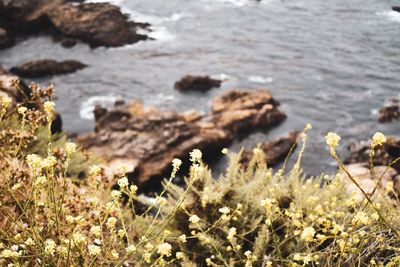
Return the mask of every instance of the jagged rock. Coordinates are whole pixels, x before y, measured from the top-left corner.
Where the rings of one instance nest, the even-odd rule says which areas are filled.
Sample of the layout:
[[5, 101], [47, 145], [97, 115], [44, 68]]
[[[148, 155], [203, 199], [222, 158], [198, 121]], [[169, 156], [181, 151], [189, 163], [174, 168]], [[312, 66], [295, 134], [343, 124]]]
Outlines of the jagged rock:
[[[188, 157], [189, 152], [195, 148], [202, 149], [205, 159], [209, 156], [214, 157], [219, 154], [222, 148], [227, 146], [240, 134], [261, 129], [267, 129], [279, 123], [285, 119], [285, 115], [278, 109], [279, 104], [268, 91], [239, 91], [235, 90], [213, 100], [213, 109], [209, 114], [201, 116], [192, 112], [181, 114], [171, 111], [163, 111], [153, 108], [145, 108], [140, 102], [133, 102], [123, 106], [118, 106], [112, 111], [105, 113], [103, 111], [96, 122], [96, 132], [89, 133], [78, 137], [77, 141], [84, 147], [102, 156], [112, 165], [115, 160], [123, 160], [133, 166], [138, 166], [139, 171], [134, 180], [140, 186], [157, 185], [160, 181], [171, 169], [171, 161], [176, 157], [184, 159]], [[221, 106], [222, 104], [226, 109], [222, 111]]]
[[14, 44], [14, 40], [9, 36], [6, 30], [0, 27], [0, 49], [8, 48]]
[[[287, 157], [293, 145], [297, 145], [298, 132], [292, 132], [287, 135], [271, 141], [267, 141], [261, 144], [260, 144], [259, 148], [265, 153], [265, 158], [267, 166], [271, 167], [275, 166]], [[254, 154], [252, 150], [245, 149], [242, 154], [241, 164], [244, 166], [247, 166]]]
[[42, 31], [50, 26], [50, 23], [47, 16], [48, 11], [63, 3], [63, 0], [0, 0], [0, 24], [11, 31], [13, 34], [17, 33], [38, 32]]
[[400, 6], [393, 6], [392, 9], [394, 11], [400, 12]]
[[59, 62], [55, 60], [44, 59], [42, 60], [36, 60], [25, 63], [20, 66], [11, 68], [10, 71], [12, 73], [24, 77], [33, 78], [60, 74], [64, 74], [76, 72], [78, 70], [85, 68], [87, 65], [75, 60], [68, 60]]
[[[67, 37], [79, 39], [89, 44], [93, 47], [100, 46], [121, 46], [126, 44], [130, 44], [147, 39], [147, 36], [137, 33], [136, 30], [140, 28], [147, 28], [149, 24], [130, 22], [127, 16], [122, 13], [119, 7], [106, 3], [84, 3], [78, 4], [63, 0], [0, 0], [0, 25], [8, 32], [7, 36], [11, 38], [16, 35], [25, 36], [34, 33], [49, 33], [57, 36], [61, 35]], [[71, 41], [61, 43], [68, 47], [75, 44]], [[2, 38], [0, 32], [0, 44]]]
[[187, 75], [180, 80], [175, 83], [174, 87], [176, 90], [183, 91], [207, 91], [215, 87], [220, 87], [222, 81], [215, 79], [213, 79], [208, 76], [197, 76]]
[[380, 109], [379, 114], [379, 122], [385, 123], [383, 122], [389, 122], [400, 119], [400, 99], [391, 99], [384, 107]]
[[65, 48], [69, 48], [74, 47], [77, 43], [78, 42], [74, 39], [68, 38], [63, 38], [60, 42], [63, 47]]
[[133, 43], [147, 39], [147, 36], [143, 35], [137, 33], [137, 28], [143, 27], [143, 24], [139, 24], [128, 20], [127, 16], [121, 13], [120, 9], [116, 6], [106, 3], [83, 3], [78, 5], [64, 4], [48, 12], [49, 18], [57, 30], [58, 30], [65, 36], [76, 38], [88, 43], [93, 47], [100, 46], [105, 46], [114, 47]]
[[[373, 163], [375, 167], [380, 165], [387, 166], [400, 156], [400, 137], [394, 136], [389, 136], [386, 143], [382, 146], [375, 148], [375, 153], [373, 159]], [[350, 144], [348, 147], [350, 154], [345, 160], [345, 164], [358, 163], [368, 163], [370, 155], [370, 141], [362, 141]], [[400, 163], [398, 162], [392, 165], [393, 168], [400, 172]]]

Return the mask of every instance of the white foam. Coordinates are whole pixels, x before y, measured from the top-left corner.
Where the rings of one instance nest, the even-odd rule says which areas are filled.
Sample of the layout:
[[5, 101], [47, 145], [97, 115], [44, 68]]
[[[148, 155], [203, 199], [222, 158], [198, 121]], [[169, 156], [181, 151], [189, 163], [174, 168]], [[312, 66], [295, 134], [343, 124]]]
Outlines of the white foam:
[[210, 1], [217, 2], [218, 2], [230, 4], [237, 6], [244, 6], [248, 4], [249, 4], [249, 0], [212, 0]]
[[94, 119], [94, 115], [93, 111], [94, 111], [96, 105], [99, 105], [110, 110], [114, 107], [115, 101], [120, 98], [115, 96], [109, 95], [105, 95], [107, 96], [93, 96], [89, 98], [81, 103], [80, 116], [81, 118], [89, 120], [93, 120]]
[[231, 76], [227, 74], [223, 73], [219, 73], [221, 74], [215, 74], [211, 75], [211, 78], [214, 79], [225, 81], [231, 78]]
[[400, 12], [395, 11], [393, 10], [389, 10], [391, 11], [377, 12], [375, 13], [379, 16], [385, 17], [387, 20], [400, 23]]
[[271, 83], [275, 80], [271, 77], [269, 77], [265, 78], [261, 76], [250, 76], [249, 75], [248, 80], [251, 82], [263, 84], [270, 83]]
[[[175, 36], [170, 32], [168, 30], [163, 24], [169, 22], [176, 22], [180, 20], [185, 17], [189, 16], [189, 14], [181, 13], [173, 13], [171, 16], [165, 17], [156, 16], [137, 12], [127, 7], [123, 4], [125, 0], [90, 0], [86, 2], [100, 3], [103, 2], [108, 2], [112, 4], [116, 5], [120, 7], [122, 12], [129, 15], [130, 19], [136, 22], [145, 23], [149, 23], [150, 25], [149, 30], [143, 29], [137, 32], [146, 35], [154, 39], [161, 41], [170, 41], [175, 39]], [[126, 48], [130, 48], [129, 44]]]

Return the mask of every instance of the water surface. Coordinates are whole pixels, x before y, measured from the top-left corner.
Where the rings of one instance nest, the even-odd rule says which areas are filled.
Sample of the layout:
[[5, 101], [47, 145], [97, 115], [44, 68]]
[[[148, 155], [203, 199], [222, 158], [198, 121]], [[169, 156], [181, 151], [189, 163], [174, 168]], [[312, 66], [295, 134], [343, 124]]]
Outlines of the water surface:
[[[11, 49], [0, 51], [0, 60], [6, 68], [31, 60], [41, 58], [76, 59], [91, 66], [74, 74], [36, 80], [42, 84], [53, 83], [57, 90], [57, 108], [64, 118], [64, 129], [80, 133], [92, 130], [93, 124], [90, 111], [97, 100], [110, 105], [117, 96], [126, 99], [142, 99], [146, 104], [181, 111], [194, 108], [204, 113], [210, 109], [210, 102], [213, 97], [232, 87], [249, 89], [268, 88], [282, 104], [282, 109], [288, 114], [288, 120], [268, 134], [256, 133], [241, 142], [234, 144], [234, 148], [244, 145], [251, 146], [294, 129], [302, 129], [307, 122], [311, 123], [314, 127], [310, 134], [303, 166], [306, 172], [312, 174], [334, 170], [333, 163], [328, 154], [323, 138], [328, 131], [337, 131], [345, 144], [357, 139], [367, 138], [377, 131], [393, 134], [399, 134], [399, 123], [378, 124], [376, 112], [388, 98], [400, 96], [400, 14], [390, 10], [397, 1], [381, 0], [362, 1], [358, 0], [265, 0], [260, 2], [241, 0], [119, 0], [115, 2], [134, 19], [149, 22], [154, 26], [151, 36], [157, 40], [112, 49], [98, 48], [93, 50], [81, 43], [70, 50], [52, 42], [51, 38], [43, 36], [29, 38]], [[220, 89], [214, 89], [204, 94], [181, 94], [172, 89], [174, 82], [189, 73], [221, 76], [228, 78]]]

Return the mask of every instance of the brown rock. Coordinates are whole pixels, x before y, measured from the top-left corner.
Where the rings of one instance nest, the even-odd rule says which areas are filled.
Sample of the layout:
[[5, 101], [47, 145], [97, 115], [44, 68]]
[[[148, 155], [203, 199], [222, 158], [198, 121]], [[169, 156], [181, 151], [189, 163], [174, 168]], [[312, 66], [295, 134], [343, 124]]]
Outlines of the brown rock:
[[55, 27], [61, 34], [69, 37], [76, 38], [88, 43], [93, 47], [102, 46], [115, 47], [133, 43], [147, 39], [147, 36], [136, 33], [137, 28], [143, 27], [143, 24], [139, 24], [129, 21], [127, 16], [121, 13], [120, 9], [116, 6], [106, 3], [83, 3], [78, 5], [74, 5], [68, 4], [60, 5], [48, 12], [49, 19]]
[[[259, 147], [265, 154], [265, 159], [268, 166], [271, 167], [275, 166], [287, 157], [293, 145], [297, 145], [297, 139], [299, 134], [296, 132], [292, 132], [287, 135], [275, 140], [269, 141], [262, 143]], [[242, 159], [241, 161], [242, 165], [246, 166], [253, 156], [253, 151], [247, 149], [242, 152]]]
[[[345, 167], [352, 177], [369, 197], [370, 197], [375, 190], [374, 196], [381, 194], [386, 194], [386, 187], [390, 181], [393, 184], [396, 191], [396, 183], [397, 183], [396, 177], [398, 174], [396, 170], [392, 168], [385, 166], [373, 166], [373, 172], [374, 176], [371, 175], [370, 168], [367, 163], [356, 163], [347, 165]], [[357, 199], [362, 200], [365, 196], [355, 183], [349, 178], [347, 174], [343, 172], [341, 178], [345, 185], [346, 189], [349, 194], [356, 193]], [[377, 185], [380, 180], [380, 182], [377, 187]], [[400, 191], [397, 191], [397, 195]]]
[[[389, 136], [386, 143], [382, 146], [375, 148], [375, 153], [373, 159], [373, 163], [375, 167], [380, 165], [387, 166], [400, 156], [400, 137], [393, 136]], [[359, 142], [355, 142], [348, 147], [350, 154], [345, 161], [346, 164], [355, 163], [360, 163], [369, 164], [370, 146], [370, 141], [363, 141]], [[400, 162], [396, 162], [391, 166], [399, 172], [400, 172]]]
[[400, 6], [394, 6], [393, 5], [392, 10], [399, 12], [400, 12]]
[[183, 91], [200, 91], [202, 92], [207, 91], [215, 87], [220, 87], [222, 81], [215, 79], [213, 79], [208, 76], [197, 76], [187, 75], [180, 80], [175, 83], [174, 87], [176, 90]]
[[11, 73], [24, 77], [32, 78], [52, 75], [72, 73], [77, 71], [88, 66], [78, 61], [72, 60], [68, 60], [60, 62], [54, 60], [44, 59], [42, 60], [36, 60], [25, 63], [18, 67], [14, 67], [10, 69]]
[[386, 122], [391, 122], [395, 120], [399, 120], [400, 118], [400, 100], [398, 99], [391, 99], [385, 106], [380, 109], [379, 114], [379, 122], [385, 123]]
[[8, 48], [14, 44], [14, 40], [9, 36], [6, 30], [0, 27], [0, 49]]
[[269, 92], [260, 90], [247, 92], [234, 91], [235, 97], [226, 97], [232, 94], [232, 91], [214, 101], [214, 105], [222, 104], [227, 107], [226, 111], [220, 110], [217, 106], [213, 107], [213, 112], [203, 116], [195, 114], [181, 114], [170, 111], [162, 111], [152, 108], [145, 108], [136, 101], [124, 106], [118, 106], [112, 111], [101, 115], [96, 122], [96, 132], [83, 135], [78, 138], [78, 142], [84, 147], [101, 155], [111, 164], [122, 159], [130, 165], [137, 166], [142, 171], [137, 174], [135, 182], [140, 186], [156, 185], [160, 183], [161, 178], [171, 170], [171, 161], [176, 157], [184, 159], [188, 157], [189, 152], [196, 148], [201, 149], [206, 159], [218, 155], [220, 150], [231, 142], [241, 133], [262, 128], [268, 128], [281, 122], [285, 117], [278, 109], [278, 103], [274, 100]]
[[[101, 46], [120, 46], [134, 43], [138, 41], [147, 39], [147, 36], [135, 33], [138, 28], [145, 28], [149, 26], [148, 24], [132, 22], [128, 21], [128, 17], [122, 13], [118, 7], [107, 3], [82, 3], [77, 5], [65, 0], [0, 0], [0, 24], [8, 33], [7, 37], [16, 35], [25, 36], [35, 33], [49, 33], [56, 36], [62, 35], [68, 37], [79, 39], [90, 44], [92, 47]], [[72, 47], [75, 43], [71, 39], [61, 43], [66, 47]], [[2, 40], [0, 31], [0, 45]]]

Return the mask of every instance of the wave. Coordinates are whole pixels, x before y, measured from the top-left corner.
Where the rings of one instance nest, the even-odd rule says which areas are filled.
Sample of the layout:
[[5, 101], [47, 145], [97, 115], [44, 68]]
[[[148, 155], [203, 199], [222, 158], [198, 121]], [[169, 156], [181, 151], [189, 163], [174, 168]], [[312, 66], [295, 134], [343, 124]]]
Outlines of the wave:
[[390, 11], [376, 12], [376, 15], [384, 17], [388, 20], [391, 21], [400, 23], [400, 12], [395, 11], [391, 10]]
[[114, 107], [116, 100], [120, 99], [120, 96], [106, 95], [104, 96], [93, 96], [89, 98], [81, 103], [81, 107], [79, 113], [81, 118], [89, 120], [93, 120], [94, 119], [94, 115], [93, 111], [94, 111], [96, 105], [99, 105], [110, 110]]
[[123, 4], [126, 0], [90, 0], [86, 2], [96, 3], [107, 2], [115, 5], [120, 7], [122, 12], [129, 15], [130, 19], [136, 22], [144, 23], [148, 23], [151, 25], [148, 30], [144, 29], [139, 31], [140, 34], [144, 34], [156, 40], [163, 41], [170, 41], [175, 39], [175, 35], [170, 32], [164, 24], [170, 22], [176, 22], [180, 20], [185, 17], [189, 16], [189, 14], [181, 13], [174, 13], [167, 17], [163, 17], [146, 14], [135, 11]]
[[271, 83], [275, 80], [271, 77], [267, 77], [267, 78], [260, 76], [249, 76], [248, 79], [250, 82], [264, 84]]

